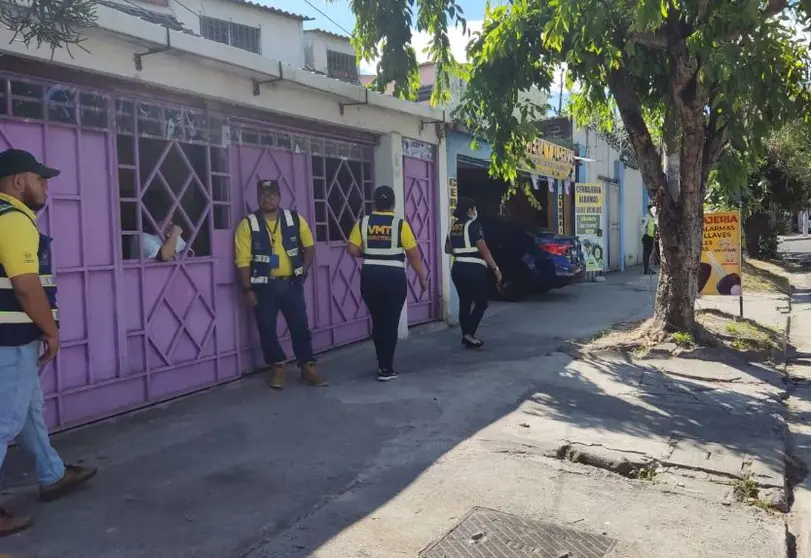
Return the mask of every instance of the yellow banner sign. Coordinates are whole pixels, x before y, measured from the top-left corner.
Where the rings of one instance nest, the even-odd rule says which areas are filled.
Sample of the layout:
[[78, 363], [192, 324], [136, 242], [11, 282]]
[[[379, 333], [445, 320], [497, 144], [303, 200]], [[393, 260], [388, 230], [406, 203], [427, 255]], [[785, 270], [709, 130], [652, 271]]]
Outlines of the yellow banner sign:
[[538, 139], [527, 146], [527, 154], [530, 161], [530, 165], [524, 164], [521, 169], [522, 170], [544, 176], [560, 179], [572, 179], [575, 168], [575, 158], [574, 151], [545, 140]]
[[702, 249], [699, 273], [699, 291], [704, 295], [738, 296], [742, 294], [741, 259], [741, 230], [740, 215], [738, 211], [704, 213]]

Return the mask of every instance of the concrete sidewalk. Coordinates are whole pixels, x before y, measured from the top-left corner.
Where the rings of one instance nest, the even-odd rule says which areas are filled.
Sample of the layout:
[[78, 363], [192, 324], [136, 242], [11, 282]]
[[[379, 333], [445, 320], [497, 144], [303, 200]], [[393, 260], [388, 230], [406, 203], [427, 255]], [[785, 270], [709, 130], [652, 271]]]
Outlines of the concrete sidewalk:
[[134, 557], [413, 558], [459, 523], [475, 507], [510, 513], [461, 541], [462, 550], [482, 556], [500, 555], [488, 547], [512, 536], [505, 547], [534, 557], [529, 529], [537, 520], [585, 533], [582, 540], [614, 547], [611, 553], [571, 553], [575, 556], [760, 558], [786, 555], [785, 524], [780, 516], [735, 502], [731, 493], [742, 478], [755, 478], [763, 496], [778, 499], [785, 484], [783, 379], [772, 369], [742, 361], [718, 362], [601, 357], [575, 361], [559, 351], [565, 340], [587, 337], [614, 324], [650, 316], [651, 294], [636, 287], [639, 272], [567, 289], [519, 305], [496, 305], [480, 332], [489, 342], [481, 353], [462, 349], [457, 329], [418, 333], [399, 348], [400, 380], [382, 385], [373, 381], [372, 349], [365, 344], [330, 353], [322, 364], [334, 386], [323, 391], [294, 386], [280, 394], [270, 393], [259, 377], [58, 437], [57, 444], [65, 456], [100, 463], [102, 470], [96, 482], [82, 493], [46, 507], [35, 504], [29, 479], [18, 476], [22, 463], [10, 463], [11, 505], [39, 519], [33, 530], [0, 542], [0, 551], [27, 558]]

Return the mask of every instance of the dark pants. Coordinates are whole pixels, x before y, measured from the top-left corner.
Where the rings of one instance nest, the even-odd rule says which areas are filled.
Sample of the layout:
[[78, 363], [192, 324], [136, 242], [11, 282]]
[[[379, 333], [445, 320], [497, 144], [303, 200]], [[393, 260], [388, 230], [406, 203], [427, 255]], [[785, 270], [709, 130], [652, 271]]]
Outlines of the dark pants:
[[654, 238], [647, 235], [643, 235], [642, 239], [643, 249], [643, 261], [644, 273], [650, 273], [650, 262], [654, 244]]
[[398, 327], [402, 309], [406, 299], [407, 288], [406, 274], [404, 269], [365, 265], [361, 272], [361, 296], [369, 311], [372, 323], [372, 336], [375, 347], [379, 369], [391, 371], [398, 338]]
[[280, 310], [284, 317], [291, 337], [294, 354], [299, 364], [314, 362], [311, 333], [309, 328], [303, 282], [299, 279], [286, 279], [282, 280], [271, 280], [268, 284], [255, 288], [259, 302], [255, 309], [255, 316], [265, 363], [269, 365], [283, 363], [287, 358], [278, 340], [277, 329], [277, 318]]
[[480, 264], [460, 262], [454, 262], [451, 272], [451, 276], [459, 297], [459, 322], [463, 335], [475, 336], [480, 322], [488, 305], [489, 294], [488, 279], [488, 269]]

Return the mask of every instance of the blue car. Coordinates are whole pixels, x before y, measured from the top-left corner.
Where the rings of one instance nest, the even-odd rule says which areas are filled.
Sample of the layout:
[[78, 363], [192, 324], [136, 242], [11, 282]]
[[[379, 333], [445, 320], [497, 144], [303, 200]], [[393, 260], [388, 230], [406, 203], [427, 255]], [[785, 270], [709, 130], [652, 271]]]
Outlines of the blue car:
[[517, 302], [534, 293], [544, 293], [554, 289], [561, 288], [580, 278], [585, 273], [585, 265], [579, 240], [575, 237], [560, 235], [544, 229], [527, 227], [507, 217], [480, 217], [486, 240], [490, 250], [503, 275], [503, 282], [497, 286], [492, 279], [491, 290], [495, 297], [506, 301]]

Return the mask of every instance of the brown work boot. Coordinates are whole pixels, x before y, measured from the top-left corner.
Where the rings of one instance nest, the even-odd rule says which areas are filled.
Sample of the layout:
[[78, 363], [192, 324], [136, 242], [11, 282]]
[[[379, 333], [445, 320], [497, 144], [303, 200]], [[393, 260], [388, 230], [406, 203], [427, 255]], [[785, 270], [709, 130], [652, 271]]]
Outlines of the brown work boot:
[[63, 477], [55, 483], [49, 486], [40, 488], [40, 499], [44, 501], [49, 502], [60, 498], [86, 482], [95, 476], [97, 472], [97, 468], [90, 468], [72, 465], [66, 465]]
[[269, 387], [273, 389], [279, 390], [283, 390], [285, 386], [285, 375], [286, 375], [284, 363], [279, 363], [271, 366], [271, 370], [268, 382]]
[[28, 528], [33, 524], [33, 520], [29, 517], [23, 516], [15, 516], [3, 508], [0, 508], [0, 537], [12, 535], [20, 532]]
[[324, 387], [328, 385], [326, 381], [319, 375], [316, 369], [316, 362], [310, 362], [305, 364], [301, 365], [301, 378], [303, 382], [313, 387]]

